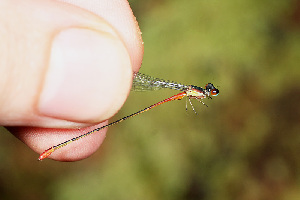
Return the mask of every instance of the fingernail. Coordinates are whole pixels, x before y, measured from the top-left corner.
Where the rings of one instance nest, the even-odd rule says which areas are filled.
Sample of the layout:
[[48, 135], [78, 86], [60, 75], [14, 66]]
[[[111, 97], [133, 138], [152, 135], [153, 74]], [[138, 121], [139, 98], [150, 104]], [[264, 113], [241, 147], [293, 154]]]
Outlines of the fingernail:
[[[131, 65], [128, 53], [122, 42], [117, 38], [105, 32], [97, 32], [89, 29], [71, 28], [58, 33], [53, 40], [49, 65], [40, 97], [38, 105], [38, 109], [41, 114], [51, 117], [70, 121], [89, 122], [99, 122], [112, 116], [122, 105], [129, 90], [130, 84], [125, 78], [128, 78], [128, 74], [131, 73]], [[124, 90], [119, 100], [117, 91], [112, 91], [121, 84], [120, 89]]]

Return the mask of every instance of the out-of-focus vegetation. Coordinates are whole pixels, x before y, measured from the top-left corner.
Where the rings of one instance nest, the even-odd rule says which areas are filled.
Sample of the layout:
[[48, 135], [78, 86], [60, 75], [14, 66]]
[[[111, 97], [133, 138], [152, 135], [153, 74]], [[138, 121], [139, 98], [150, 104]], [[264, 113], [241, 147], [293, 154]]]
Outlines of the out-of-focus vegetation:
[[[100, 150], [90, 158], [76, 163], [62, 163], [49, 160], [42, 162], [35, 162], [37, 156], [21, 143], [8, 134], [1, 134], [0, 144], [0, 199], [73, 199], [111, 199], [176, 200], [193, 199], [214, 200], [225, 199], [254, 200], [276, 199], [293, 200], [300, 199], [300, 34], [300, 2], [295, 0], [264, 0], [221, 1], [213, 0], [130, 0], [131, 5], [141, 28], [145, 45], [145, 54], [141, 72], [151, 75], [184, 83], [203, 86], [210, 81], [220, 89], [220, 95], [210, 100], [205, 100], [208, 108], [195, 101], [194, 106], [199, 115], [195, 115], [190, 107], [185, 112], [185, 101], [172, 102], [109, 129], [107, 138]], [[173, 91], [165, 90], [152, 92], [132, 93], [122, 110], [111, 121], [132, 113], [177, 93]]]

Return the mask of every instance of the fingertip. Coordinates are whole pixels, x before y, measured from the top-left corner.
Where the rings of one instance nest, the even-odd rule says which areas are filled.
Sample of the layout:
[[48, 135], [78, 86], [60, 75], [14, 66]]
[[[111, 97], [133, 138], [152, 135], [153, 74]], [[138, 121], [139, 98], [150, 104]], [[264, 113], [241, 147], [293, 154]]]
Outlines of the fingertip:
[[[6, 75], [0, 82], [0, 93], [5, 94], [0, 97], [0, 124], [7, 126], [32, 126], [57, 128], [61, 127], [66, 128], [81, 127], [108, 119], [120, 109], [129, 94], [132, 78], [132, 65], [128, 51], [115, 29], [105, 20], [82, 9], [55, 1], [31, 1], [29, 5], [20, 0], [20, 4], [8, 3], [10, 9], [2, 9], [17, 14], [14, 19], [9, 18], [1, 19], [9, 28], [7, 34], [1, 35], [3, 40], [0, 51], [5, 53], [1, 55], [0, 71]], [[59, 34], [71, 29], [81, 29], [91, 33], [83, 39], [76, 40], [76, 37], [70, 37], [68, 42], [78, 47], [63, 45], [51, 45]], [[47, 82], [51, 57], [56, 59], [54, 63], [60, 66], [67, 65], [67, 67], [58, 67], [61, 71], [52, 76], [52, 81]], [[55, 46], [62, 50], [53, 57], [50, 54]], [[94, 51], [88, 48], [94, 44], [101, 47]], [[22, 26], [15, 26], [15, 21], [22, 19]], [[89, 39], [92, 34], [99, 35], [98, 39]], [[71, 62], [62, 63], [65, 58], [70, 58]], [[73, 52], [81, 48], [82, 51]]]
[[64, 120], [93, 123], [101, 121], [110, 117], [117, 112], [124, 102], [128, 95], [132, 76], [130, 59], [127, 51], [122, 42], [117, 38], [105, 32], [103, 33], [87, 29], [71, 28], [58, 33], [58, 35], [54, 38], [52, 48], [50, 59], [50, 64], [47, 71], [43, 89], [39, 100], [38, 109], [41, 114], [46, 116]]
[[142, 33], [139, 26], [138, 22], [132, 10], [128, 1], [126, 0], [89, 0], [89, 3], [86, 3], [86, 0], [59, 0], [59, 1], [74, 5], [92, 12], [96, 14], [107, 21], [107, 22], [111, 24], [118, 33], [126, 46], [130, 56], [132, 64], [133, 71], [138, 71], [141, 66], [143, 58], [144, 50], [144, 44], [142, 38]]

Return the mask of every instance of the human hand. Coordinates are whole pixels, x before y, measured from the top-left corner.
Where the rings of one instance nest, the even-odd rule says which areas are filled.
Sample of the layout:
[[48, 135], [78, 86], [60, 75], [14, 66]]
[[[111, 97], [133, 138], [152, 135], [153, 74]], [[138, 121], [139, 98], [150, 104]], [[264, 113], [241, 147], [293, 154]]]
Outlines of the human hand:
[[[133, 71], [139, 71], [143, 54], [143, 45], [138, 26], [127, 1], [123, 0], [61, 0], [57, 1], [45, 0], [3, 0], [0, 4], [0, 36], [1, 40], [0, 51], [0, 93], [0, 124], [5, 127], [13, 134], [36, 152], [42, 153], [45, 149], [86, 132], [107, 123], [102, 121], [111, 117], [121, 108], [130, 90]], [[49, 157], [55, 160], [64, 161], [74, 161], [86, 158], [98, 149], [105, 137], [105, 129], [98, 134], [94, 134], [81, 141], [69, 145]]]

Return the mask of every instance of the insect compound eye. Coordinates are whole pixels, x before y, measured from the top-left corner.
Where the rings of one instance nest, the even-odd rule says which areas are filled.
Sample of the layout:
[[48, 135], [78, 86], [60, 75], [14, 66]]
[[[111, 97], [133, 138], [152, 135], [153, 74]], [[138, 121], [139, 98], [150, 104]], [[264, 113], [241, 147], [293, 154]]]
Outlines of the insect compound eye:
[[219, 90], [214, 87], [213, 84], [209, 83], [208, 83], [205, 88], [206, 88], [207, 91], [211, 93], [209, 94], [212, 96], [217, 96], [219, 94]]
[[206, 90], [209, 91], [216, 89], [217, 90], [212, 83], [208, 83], [205, 87]]
[[209, 83], [205, 86], [205, 89], [210, 92], [212, 90], [217, 90], [217, 91], [219, 90], [215, 88], [213, 84]]
[[213, 96], [217, 96], [219, 94], [219, 90], [217, 89], [212, 89], [211, 92], [212, 97]]

